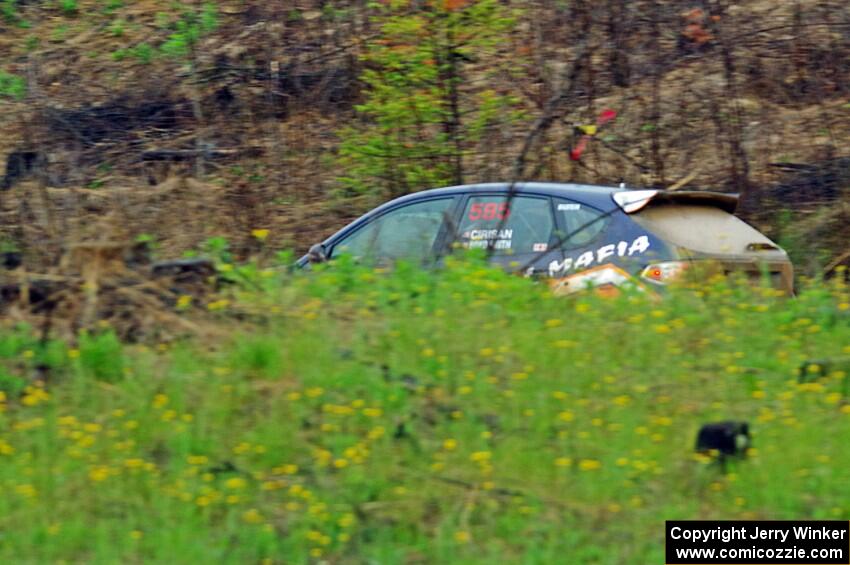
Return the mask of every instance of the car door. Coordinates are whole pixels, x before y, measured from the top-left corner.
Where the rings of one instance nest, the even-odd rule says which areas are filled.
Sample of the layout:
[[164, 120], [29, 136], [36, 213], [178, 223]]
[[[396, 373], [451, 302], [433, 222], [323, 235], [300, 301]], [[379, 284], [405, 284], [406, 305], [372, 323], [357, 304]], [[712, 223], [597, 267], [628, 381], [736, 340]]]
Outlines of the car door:
[[381, 265], [390, 264], [400, 259], [426, 264], [433, 262], [437, 245], [442, 239], [448, 219], [452, 216], [457, 198], [452, 196], [410, 202], [397, 206], [377, 216], [365, 219], [354, 226], [331, 245], [329, 257], [337, 257], [343, 253], [349, 253], [357, 259]]
[[450, 236], [456, 247], [469, 248], [491, 249], [491, 261], [511, 271], [521, 271], [527, 274], [544, 273], [552, 260], [562, 260], [562, 254], [556, 243], [556, 227], [551, 200], [548, 196], [522, 193], [509, 199], [505, 193], [471, 193], [464, 198], [456, 224], [454, 237]]
[[622, 221], [616, 221], [618, 214], [607, 213], [582, 203], [558, 196], [554, 200], [557, 228], [559, 233], [558, 244], [563, 252], [563, 261], [551, 261], [548, 267], [548, 275], [553, 279], [552, 286], [556, 294], [569, 294], [593, 287], [602, 292], [616, 292], [616, 287], [633, 282], [630, 263], [650, 246], [648, 236], [642, 236], [634, 230], [626, 230]]

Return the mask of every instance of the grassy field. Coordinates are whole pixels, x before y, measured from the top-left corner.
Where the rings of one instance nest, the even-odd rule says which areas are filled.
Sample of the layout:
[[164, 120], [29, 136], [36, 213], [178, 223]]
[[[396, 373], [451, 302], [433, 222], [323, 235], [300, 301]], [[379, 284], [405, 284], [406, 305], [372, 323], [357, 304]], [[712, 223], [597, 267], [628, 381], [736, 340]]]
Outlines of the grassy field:
[[[664, 519], [846, 518], [850, 517], [848, 376], [835, 369], [822, 379], [799, 385], [796, 370], [807, 359], [850, 355], [850, 300], [847, 289], [835, 283], [810, 284], [792, 301], [765, 290], [750, 292], [715, 282], [700, 290], [684, 289], [659, 300], [636, 294], [609, 299], [552, 297], [542, 284], [498, 273], [473, 262], [454, 262], [439, 276], [403, 266], [391, 275], [343, 264], [306, 275], [286, 276], [250, 271], [251, 282], [208, 304], [195, 305], [219, 317], [223, 337], [156, 345], [122, 345], [107, 328], [71, 343], [43, 342], [28, 328], [5, 328], [0, 339], [0, 385], [4, 389], [0, 428], [0, 559], [6, 562], [306, 563], [663, 563]], [[713, 458], [693, 453], [699, 425], [728, 418], [750, 421], [754, 445], [747, 459], [731, 463], [724, 472]]]

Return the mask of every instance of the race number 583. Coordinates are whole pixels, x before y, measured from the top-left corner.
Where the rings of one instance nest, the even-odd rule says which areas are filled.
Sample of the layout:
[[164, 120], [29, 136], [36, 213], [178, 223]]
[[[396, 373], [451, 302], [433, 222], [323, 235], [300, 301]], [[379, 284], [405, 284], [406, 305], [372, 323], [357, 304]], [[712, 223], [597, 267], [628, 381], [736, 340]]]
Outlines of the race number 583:
[[470, 208], [468, 215], [469, 221], [486, 220], [506, 220], [509, 216], [509, 210], [507, 202], [498, 203], [494, 202], [488, 203], [473, 203]]

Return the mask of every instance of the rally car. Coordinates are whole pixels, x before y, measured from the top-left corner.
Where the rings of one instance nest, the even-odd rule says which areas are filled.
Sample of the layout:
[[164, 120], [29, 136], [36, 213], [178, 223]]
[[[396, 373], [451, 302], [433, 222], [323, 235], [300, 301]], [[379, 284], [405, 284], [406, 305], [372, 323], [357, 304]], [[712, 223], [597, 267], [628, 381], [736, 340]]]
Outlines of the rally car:
[[733, 215], [738, 200], [736, 195], [703, 191], [635, 190], [593, 184], [537, 183], [492, 183], [448, 187], [414, 193], [383, 204], [316, 245], [297, 262], [300, 267], [349, 253], [360, 259], [385, 264], [402, 258], [433, 265], [457, 248], [485, 248], [492, 262], [525, 275], [547, 277], [558, 294], [567, 294], [593, 286], [604, 291], [629, 283], [644, 288], [663, 287], [701, 264], [726, 273], [741, 272], [749, 279], [762, 280], [766, 277], [773, 286], [789, 294], [793, 291], [793, 269], [786, 252], [756, 229]]

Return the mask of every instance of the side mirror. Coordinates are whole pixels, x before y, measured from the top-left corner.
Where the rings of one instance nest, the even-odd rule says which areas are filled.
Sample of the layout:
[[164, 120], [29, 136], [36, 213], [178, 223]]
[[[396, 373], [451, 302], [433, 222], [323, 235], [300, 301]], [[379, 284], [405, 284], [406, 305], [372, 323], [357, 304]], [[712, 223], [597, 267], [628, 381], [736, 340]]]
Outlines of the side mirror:
[[327, 251], [323, 243], [318, 243], [311, 246], [308, 251], [308, 261], [311, 263], [322, 263], [328, 261]]

